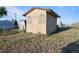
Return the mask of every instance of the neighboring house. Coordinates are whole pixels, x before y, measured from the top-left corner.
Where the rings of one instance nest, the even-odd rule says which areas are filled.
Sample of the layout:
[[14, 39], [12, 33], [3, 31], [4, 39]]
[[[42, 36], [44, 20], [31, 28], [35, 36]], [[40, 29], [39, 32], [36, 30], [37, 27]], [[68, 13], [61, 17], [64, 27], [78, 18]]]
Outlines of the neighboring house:
[[61, 18], [60, 17], [60, 16], [56, 14], [53, 10], [49, 9], [39, 8], [31, 8], [30, 10], [26, 12], [23, 16], [28, 17], [25, 19], [27, 19], [26, 32], [39, 33], [47, 35], [56, 31], [57, 23], [57, 17]]
[[18, 26], [19, 24], [19, 30], [23, 31], [24, 30], [26, 29], [26, 21], [25, 20], [21, 20], [21, 22], [20, 20]]
[[0, 29], [13, 29], [13, 25], [14, 26], [12, 21], [6, 20], [2, 20], [4, 21], [0, 21]]

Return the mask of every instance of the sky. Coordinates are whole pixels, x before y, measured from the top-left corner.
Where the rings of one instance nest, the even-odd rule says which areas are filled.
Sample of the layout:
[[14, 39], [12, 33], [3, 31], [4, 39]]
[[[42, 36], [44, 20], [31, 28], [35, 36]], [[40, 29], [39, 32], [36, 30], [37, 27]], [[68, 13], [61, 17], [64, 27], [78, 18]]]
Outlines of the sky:
[[33, 7], [46, 8], [51, 9], [59, 15], [62, 17], [60, 18], [58, 18], [58, 24], [61, 20], [64, 24], [72, 24], [78, 22], [79, 22], [79, 7], [77, 6], [8, 6], [10, 7], [6, 7], [7, 12], [8, 10], [8, 15], [3, 17], [4, 18], [0, 18], [0, 20], [10, 20], [14, 18], [15, 18], [15, 13], [16, 15], [16, 17], [18, 21], [25, 19], [25, 17], [21, 16], [26, 12], [31, 8]]

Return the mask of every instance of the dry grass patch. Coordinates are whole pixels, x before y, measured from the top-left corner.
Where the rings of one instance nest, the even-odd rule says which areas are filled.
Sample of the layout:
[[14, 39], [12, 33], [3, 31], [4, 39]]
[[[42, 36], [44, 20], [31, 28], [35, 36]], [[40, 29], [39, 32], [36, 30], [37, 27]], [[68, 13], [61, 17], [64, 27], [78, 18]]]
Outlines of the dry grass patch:
[[68, 45], [66, 44], [70, 44], [70, 43], [75, 41], [78, 40], [79, 36], [79, 34], [78, 36], [79, 30], [77, 29], [71, 28], [71, 29], [57, 33], [53, 34], [49, 36], [47, 36], [39, 34], [35, 35], [31, 34], [26, 34], [23, 36], [21, 36], [25, 38], [21, 38], [20, 36], [20, 40], [15, 40], [17, 39], [13, 40], [0, 40], [0, 52], [21, 52], [19, 53], [24, 52], [30, 53], [28, 52], [34, 53], [36, 52], [39, 53], [43, 52], [41, 53], [46, 52], [51, 52], [55, 53], [56, 52], [61, 52], [62, 50], [61, 49], [66, 46]]

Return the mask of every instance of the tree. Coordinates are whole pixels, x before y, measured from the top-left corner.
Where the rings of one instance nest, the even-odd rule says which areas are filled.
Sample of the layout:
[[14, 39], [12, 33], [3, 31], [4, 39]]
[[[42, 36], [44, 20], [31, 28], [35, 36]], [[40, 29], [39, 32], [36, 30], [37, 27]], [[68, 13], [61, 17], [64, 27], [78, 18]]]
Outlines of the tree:
[[61, 20], [60, 23], [60, 25], [62, 28], [67, 26], [68, 25], [64, 24]]
[[[7, 15], [7, 11], [5, 7], [0, 7], [0, 18], [1, 18], [5, 15]], [[4, 32], [4, 25], [3, 27], [3, 34]]]
[[17, 20], [12, 19], [12, 21], [14, 25], [14, 29], [18, 29], [19, 28]]
[[0, 17], [4, 17], [2, 16], [7, 15], [7, 11], [5, 7], [0, 7]]
[[60, 26], [63, 27], [64, 27], [64, 23], [63, 25], [62, 21], [60, 21]]

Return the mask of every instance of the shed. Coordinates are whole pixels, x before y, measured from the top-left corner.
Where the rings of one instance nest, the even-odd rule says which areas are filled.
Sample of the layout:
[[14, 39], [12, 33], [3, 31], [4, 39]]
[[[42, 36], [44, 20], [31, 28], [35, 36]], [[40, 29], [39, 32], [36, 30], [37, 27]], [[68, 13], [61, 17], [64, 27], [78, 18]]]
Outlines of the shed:
[[27, 12], [22, 15], [25, 16], [27, 20], [26, 25], [27, 23], [26, 28], [26, 32], [28, 32], [35, 33], [35, 34], [39, 33], [43, 34], [48, 35], [51, 33], [55, 32], [57, 28], [57, 17], [61, 18], [60, 17], [60, 16], [51, 9], [39, 8], [31, 8], [31, 9], [27, 11]]

